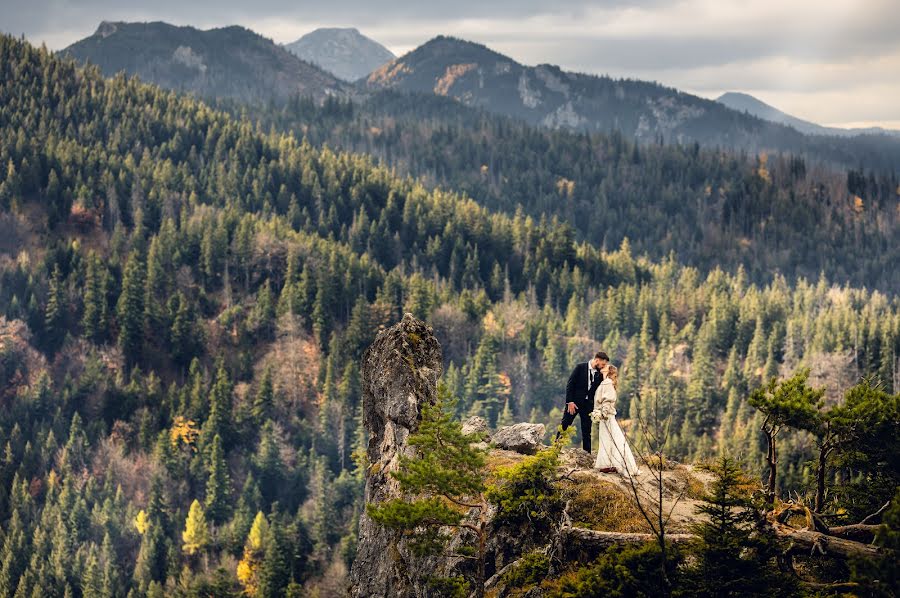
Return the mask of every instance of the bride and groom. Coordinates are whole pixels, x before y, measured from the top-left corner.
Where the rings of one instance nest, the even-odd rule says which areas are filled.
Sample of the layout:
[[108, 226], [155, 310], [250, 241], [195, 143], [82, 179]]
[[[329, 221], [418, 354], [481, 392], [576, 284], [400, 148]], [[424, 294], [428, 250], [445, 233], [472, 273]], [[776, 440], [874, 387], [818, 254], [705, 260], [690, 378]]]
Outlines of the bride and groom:
[[568, 380], [566, 388], [566, 405], [561, 424], [562, 430], [566, 430], [574, 422], [576, 415], [581, 419], [582, 442], [584, 450], [591, 454], [591, 435], [593, 422], [599, 423], [598, 438], [598, 449], [594, 466], [602, 472], [617, 473], [627, 476], [637, 475], [639, 471], [635, 459], [622, 430], [615, 419], [616, 412], [615, 405], [617, 398], [617, 368], [609, 362], [609, 356], [603, 351], [597, 353], [590, 361], [577, 364]]

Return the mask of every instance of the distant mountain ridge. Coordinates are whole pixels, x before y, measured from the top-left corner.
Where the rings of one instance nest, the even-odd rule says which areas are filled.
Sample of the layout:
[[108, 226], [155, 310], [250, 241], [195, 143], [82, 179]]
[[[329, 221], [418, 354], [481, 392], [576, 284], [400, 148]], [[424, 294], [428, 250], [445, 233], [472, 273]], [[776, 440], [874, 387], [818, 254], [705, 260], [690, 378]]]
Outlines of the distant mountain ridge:
[[284, 46], [288, 50], [302, 59], [319, 66], [325, 70], [346, 81], [355, 81], [367, 76], [374, 70], [396, 57], [392, 52], [376, 41], [363, 35], [355, 28], [319, 28]]
[[[567, 72], [554, 65], [526, 66], [483, 45], [451, 37], [439, 36], [376, 70], [363, 83], [368, 91], [387, 89], [442, 95], [454, 98], [466, 105], [522, 119], [531, 124], [589, 132], [618, 130], [627, 136], [642, 142], [700, 143], [708, 146], [727, 147], [752, 152], [777, 151], [818, 155], [827, 161], [832, 161], [834, 142], [826, 138], [810, 137], [791, 127], [733, 109], [718, 102], [668, 88], [656, 83]], [[879, 158], [874, 162], [881, 167], [900, 164], [900, 139], [878, 135], [866, 135], [864, 142], [853, 141], [860, 148], [847, 148], [850, 153], [862, 152]], [[859, 164], [841, 160], [843, 166]]]
[[883, 134], [900, 136], [900, 131], [890, 130], [879, 127], [858, 128], [844, 129], [846, 128], [824, 126], [792, 116], [768, 104], [749, 94], [738, 92], [727, 92], [716, 98], [716, 101], [734, 110], [741, 112], [746, 112], [761, 119], [786, 125], [794, 128], [802, 133], [813, 135], [851, 136], [867, 134]]
[[194, 93], [201, 97], [228, 98], [249, 102], [280, 100], [299, 94], [322, 100], [326, 97], [347, 95], [350, 89], [345, 83], [316, 66], [304, 61], [273, 42], [246, 28], [235, 26], [206, 30], [176, 26], [162, 22], [138, 23], [111, 22], [103, 21], [94, 34], [67, 47], [61, 53], [99, 66], [104, 75], [112, 76], [121, 70], [169, 89]]
[[[205, 31], [161, 23], [102, 23], [93, 35], [70, 46], [61, 52], [98, 65], [107, 77], [122, 71], [169, 89], [192, 93], [205, 98], [232, 100], [248, 104], [281, 103], [292, 97], [307, 96], [320, 102], [329, 97], [360, 100], [384, 90], [449, 97], [469, 107], [523, 120], [530, 125], [581, 132], [618, 132], [641, 143], [694, 143], [752, 153], [775, 152], [798, 154], [832, 166], [900, 171], [900, 136], [869, 134], [852, 136], [808, 135], [791, 126], [651, 82], [566, 72], [554, 65], [525, 66], [480, 44], [441, 35], [374, 70], [371, 74], [351, 84], [302, 59], [268, 39], [242, 27], [233, 26]], [[310, 43], [318, 39], [324, 54], [359, 57], [368, 40], [356, 30], [331, 30], [303, 36]]]

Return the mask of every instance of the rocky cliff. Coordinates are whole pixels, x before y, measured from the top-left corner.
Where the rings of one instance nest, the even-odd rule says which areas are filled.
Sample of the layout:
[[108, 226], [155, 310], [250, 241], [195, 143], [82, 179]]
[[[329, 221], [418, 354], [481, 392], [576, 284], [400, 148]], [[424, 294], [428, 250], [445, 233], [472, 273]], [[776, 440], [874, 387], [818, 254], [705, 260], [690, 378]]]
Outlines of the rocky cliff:
[[[398, 495], [398, 483], [389, 474], [398, 468], [400, 455], [408, 451], [407, 438], [418, 426], [421, 404], [435, 402], [437, 380], [442, 371], [442, 352], [431, 328], [407, 313], [400, 323], [380, 333], [364, 355], [362, 369], [362, 390], [365, 427], [369, 435], [367, 453], [368, 465], [364, 497], [367, 504], [378, 503]], [[417, 596], [410, 572], [413, 557], [404, 549], [395, 533], [375, 525], [364, 511], [360, 519], [358, 551], [351, 573], [351, 595], [360, 597], [381, 596]]]
[[[566, 448], [561, 456], [557, 483], [567, 503], [550, 532], [518, 526], [514, 529], [492, 522], [489, 527], [485, 567], [488, 586], [503, 595], [504, 574], [528, 553], [545, 553], [557, 572], [573, 562], [588, 562], [613, 543], [650, 541], [650, 537], [631, 497], [632, 489], [621, 477], [592, 470], [593, 458], [580, 449]], [[406, 439], [418, 429], [422, 404], [436, 401], [436, 385], [442, 369], [442, 352], [431, 328], [407, 313], [400, 323], [380, 333], [363, 357], [362, 374], [364, 424], [369, 434], [365, 496], [366, 504], [379, 503], [399, 496], [399, 484], [390, 474], [398, 469], [400, 454], [412, 455]], [[416, 557], [397, 533], [377, 525], [364, 513], [360, 520], [358, 550], [351, 572], [351, 596], [423, 597], [433, 595], [426, 583], [430, 576], [460, 575], [471, 578], [471, 563], [460, 560]], [[477, 442], [490, 441], [488, 466], [492, 471], [520, 462], [543, 449], [544, 424], [520, 423], [491, 432], [482, 418], [470, 418], [462, 427]], [[688, 467], [672, 464], [665, 473], [665, 499], [679, 502], [669, 531], [684, 531], [693, 518], [695, 500], [703, 488], [704, 480]], [[645, 492], [653, 477], [648, 473], [637, 480]], [[687, 536], [675, 534], [669, 537], [676, 541]]]

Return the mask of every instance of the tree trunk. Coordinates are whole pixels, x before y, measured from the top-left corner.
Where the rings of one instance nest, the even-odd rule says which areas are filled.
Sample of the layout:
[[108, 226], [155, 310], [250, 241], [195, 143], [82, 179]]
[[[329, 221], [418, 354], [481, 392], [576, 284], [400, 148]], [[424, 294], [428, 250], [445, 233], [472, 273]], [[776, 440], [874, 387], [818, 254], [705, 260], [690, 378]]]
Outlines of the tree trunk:
[[485, 592], [485, 566], [486, 544], [486, 538], [487, 532], [483, 514], [486, 509], [482, 509], [481, 521], [479, 526], [480, 530], [478, 539], [479, 545], [479, 556], [477, 564], [476, 582], [474, 594], [475, 598], [484, 598]]
[[856, 558], [877, 559], [882, 556], [882, 552], [876, 547], [866, 544], [810, 530], [796, 529], [776, 521], [770, 521], [776, 534], [781, 537], [792, 541], [791, 552], [809, 555], [817, 552], [821, 554], [843, 559], [852, 559]]
[[827, 444], [820, 447], [816, 473], [817, 481], [817, 486], [814, 504], [814, 512], [821, 513], [824, 507], [825, 491], [825, 481], [827, 461], [827, 457], [831, 451], [831, 447]]
[[774, 431], [768, 429], [764, 429], [766, 436], [768, 446], [767, 457], [767, 463], [769, 468], [769, 472], [766, 495], [767, 501], [770, 507], [774, 506], [775, 498], [776, 481], [777, 471], [777, 458], [775, 446], [775, 435]]

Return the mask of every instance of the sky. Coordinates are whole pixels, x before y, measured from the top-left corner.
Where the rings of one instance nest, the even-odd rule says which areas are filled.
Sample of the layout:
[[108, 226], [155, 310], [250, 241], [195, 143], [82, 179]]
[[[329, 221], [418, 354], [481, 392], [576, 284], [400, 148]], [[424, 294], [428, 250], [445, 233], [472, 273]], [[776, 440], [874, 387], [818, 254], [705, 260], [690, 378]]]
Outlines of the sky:
[[831, 126], [882, 126], [900, 130], [900, 2], [896, 0], [603, 0], [460, 0], [435, 2], [428, 0], [220, 0], [212, 1], [159, 0], [0, 0], [0, 30], [58, 49], [93, 33], [101, 20], [134, 21], [158, 20], [204, 28], [236, 24], [248, 27], [280, 43], [289, 42], [318, 27], [354, 27], [401, 55], [440, 33], [482, 43], [524, 64], [555, 63], [568, 70], [654, 81], [711, 99], [726, 91], [743, 91], [795, 116]]

